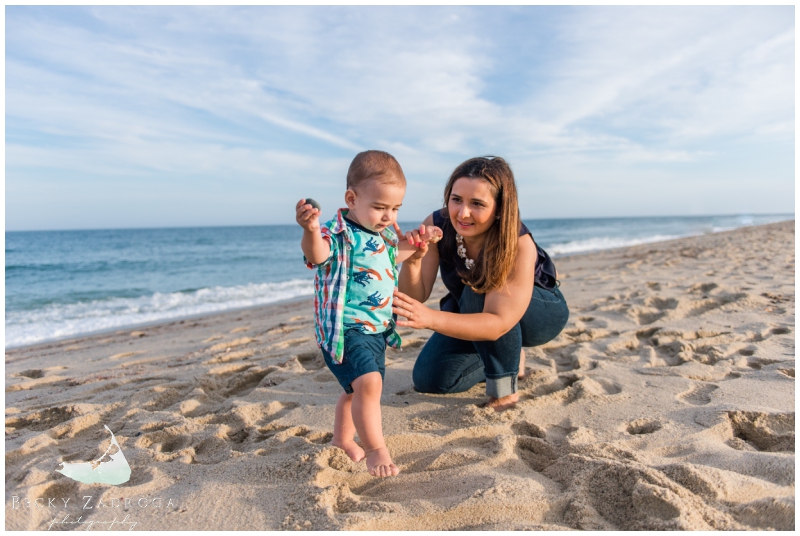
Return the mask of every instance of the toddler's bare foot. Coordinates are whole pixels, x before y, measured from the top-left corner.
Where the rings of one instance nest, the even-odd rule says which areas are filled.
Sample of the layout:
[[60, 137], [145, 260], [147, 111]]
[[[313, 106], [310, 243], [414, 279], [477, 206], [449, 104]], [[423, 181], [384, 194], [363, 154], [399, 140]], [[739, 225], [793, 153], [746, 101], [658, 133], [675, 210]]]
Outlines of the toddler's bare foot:
[[392, 461], [387, 448], [385, 447], [380, 448], [369, 451], [366, 455], [366, 462], [368, 471], [372, 476], [382, 478], [391, 476], [395, 476], [400, 472], [396, 465]]
[[365, 452], [354, 440], [344, 441], [334, 439], [330, 442], [334, 446], [340, 448], [345, 451], [345, 452], [352, 461], [358, 462], [365, 458]]
[[500, 412], [511, 408], [515, 406], [519, 399], [519, 393], [513, 393], [513, 394], [500, 398], [490, 397], [488, 401], [481, 406], [484, 407], [489, 407], [494, 409], [495, 411]]

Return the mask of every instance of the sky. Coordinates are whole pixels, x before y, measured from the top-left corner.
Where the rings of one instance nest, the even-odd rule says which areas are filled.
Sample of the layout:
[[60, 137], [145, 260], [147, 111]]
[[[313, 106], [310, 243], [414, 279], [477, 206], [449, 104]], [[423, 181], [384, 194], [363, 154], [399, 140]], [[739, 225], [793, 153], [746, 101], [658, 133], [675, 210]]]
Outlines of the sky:
[[379, 149], [393, 153], [404, 169], [409, 185], [399, 219], [418, 222], [442, 204], [442, 190], [452, 169], [471, 156], [498, 155], [509, 161], [516, 176], [523, 219], [674, 215], [794, 213], [794, 6], [618, 7], [521, 6], [517, 7], [125, 7], [7, 6], [5, 12], [6, 230], [286, 224], [294, 222], [294, 205], [303, 196], [319, 200], [327, 217], [344, 204], [345, 178], [350, 161], [360, 150]]

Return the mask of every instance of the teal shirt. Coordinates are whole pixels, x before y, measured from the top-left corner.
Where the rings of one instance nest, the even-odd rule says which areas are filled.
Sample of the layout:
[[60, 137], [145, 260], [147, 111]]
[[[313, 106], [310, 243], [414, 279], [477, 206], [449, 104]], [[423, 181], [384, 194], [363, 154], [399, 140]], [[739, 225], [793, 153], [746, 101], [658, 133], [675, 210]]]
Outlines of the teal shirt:
[[392, 317], [392, 309], [391, 305], [395, 286], [395, 271], [386, 245], [381, 235], [345, 218], [346, 223], [354, 238], [351, 276], [347, 283], [346, 297], [343, 315], [345, 330], [353, 328], [368, 334], [382, 333], [389, 327]]
[[[303, 258], [307, 267], [316, 270], [315, 283], [315, 334], [318, 346], [330, 353], [335, 363], [340, 364], [343, 359], [345, 325], [343, 316], [348, 285], [352, 275], [353, 234], [345, 220], [348, 209], [338, 209], [336, 216], [321, 227], [321, 235], [330, 245], [331, 251], [328, 259], [315, 266]], [[380, 234], [388, 252], [390, 260], [393, 264], [393, 273], [396, 280], [398, 273], [395, 265], [398, 240], [392, 229], [386, 228]], [[382, 333], [387, 344], [394, 348], [400, 348], [402, 343], [401, 338], [395, 328], [394, 322], [390, 321], [391, 328]]]

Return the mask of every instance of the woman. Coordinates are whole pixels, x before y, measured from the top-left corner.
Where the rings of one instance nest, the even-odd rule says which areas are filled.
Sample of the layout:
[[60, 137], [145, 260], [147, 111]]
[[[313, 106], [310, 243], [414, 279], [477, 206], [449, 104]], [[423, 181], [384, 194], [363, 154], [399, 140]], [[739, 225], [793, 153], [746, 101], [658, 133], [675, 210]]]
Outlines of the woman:
[[[417, 243], [426, 226], [435, 225], [442, 229], [443, 237], [436, 247], [422, 247], [418, 254], [403, 263], [392, 311], [408, 320], [396, 322], [401, 326], [435, 331], [422, 350], [414, 366], [413, 377], [415, 388], [420, 392], [441, 393], [463, 392], [485, 379], [489, 406], [499, 411], [512, 406], [518, 401], [517, 380], [524, 372], [524, 352], [521, 348], [544, 344], [557, 336], [566, 324], [569, 313], [565, 299], [557, 287], [557, 274], [545, 252], [536, 246], [529, 231], [520, 220], [516, 187], [512, 171], [505, 161], [498, 157], [478, 157], [465, 161], [454, 170], [445, 188], [445, 207], [426, 218], [419, 230], [407, 233], [408, 240]], [[431, 310], [422, 303], [430, 297], [437, 270], [441, 271], [443, 281], [450, 293], [441, 301], [440, 311]]]

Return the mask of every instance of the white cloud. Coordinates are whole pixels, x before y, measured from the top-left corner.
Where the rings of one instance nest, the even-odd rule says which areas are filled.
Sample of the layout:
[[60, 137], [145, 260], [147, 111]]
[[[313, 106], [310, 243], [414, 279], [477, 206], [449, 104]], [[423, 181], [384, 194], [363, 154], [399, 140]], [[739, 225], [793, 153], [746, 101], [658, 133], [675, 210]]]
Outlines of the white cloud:
[[[6, 54], [7, 182], [41, 179], [47, 169], [115, 177], [155, 177], [186, 183], [194, 174], [206, 181], [275, 180], [275, 189], [314, 176], [324, 183], [338, 183], [353, 153], [365, 148], [385, 148], [396, 153], [418, 193], [409, 190], [406, 207], [427, 204], [460, 159], [489, 152], [505, 156], [520, 169], [551, 169], [566, 191], [578, 182], [589, 185], [599, 165], [633, 183], [664, 178], [640, 166], [672, 166], [714, 162], [724, 168], [729, 153], [749, 144], [792, 142], [794, 133], [794, 30], [789, 7], [541, 8], [348, 8], [332, 7], [162, 8], [10, 9], [7, 14]], [[535, 24], [547, 24], [548, 42], [533, 39], [542, 28]], [[530, 36], [510, 22], [530, 20]], [[562, 163], [569, 165], [570, 174], [556, 173]], [[605, 196], [602, 186], [593, 188], [595, 197]], [[793, 169], [778, 170], [788, 181]]]

